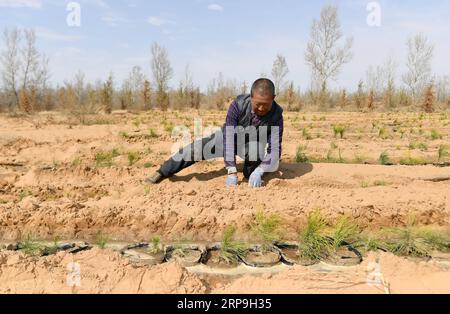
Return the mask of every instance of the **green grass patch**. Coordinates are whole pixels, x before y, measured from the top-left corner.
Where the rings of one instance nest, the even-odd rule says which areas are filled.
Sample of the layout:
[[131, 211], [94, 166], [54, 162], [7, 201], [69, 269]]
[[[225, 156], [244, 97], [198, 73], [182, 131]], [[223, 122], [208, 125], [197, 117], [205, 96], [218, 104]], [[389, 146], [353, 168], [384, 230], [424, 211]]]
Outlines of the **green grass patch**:
[[96, 235], [94, 242], [94, 244], [98, 246], [102, 250], [106, 248], [106, 246], [110, 241], [111, 240], [109, 236], [105, 234], [101, 231], [99, 231]]
[[28, 234], [25, 238], [20, 241], [19, 242], [19, 246], [20, 250], [29, 255], [40, 255], [43, 248], [43, 247], [33, 235]]
[[337, 137], [339, 135], [341, 139], [343, 139], [346, 131], [347, 131], [347, 127], [343, 125], [334, 125], [333, 128], [334, 136]]
[[305, 163], [309, 162], [309, 159], [305, 152], [305, 151], [307, 148], [307, 147], [303, 145], [298, 145], [300, 146], [297, 146], [295, 158], [296, 163]]
[[430, 132], [430, 138], [433, 140], [438, 140], [443, 138], [442, 134], [438, 131], [434, 129], [433, 128]]
[[101, 151], [96, 153], [95, 158], [96, 166], [99, 167], [111, 167], [113, 164], [113, 159], [119, 156], [120, 156], [120, 152], [116, 149], [114, 149], [110, 151]]
[[137, 163], [138, 162], [140, 158], [138, 152], [131, 151], [127, 153], [128, 163], [128, 164], [130, 167]]
[[392, 161], [391, 161], [389, 156], [387, 152], [385, 151], [381, 153], [379, 157], [379, 161], [381, 165], [392, 165]]

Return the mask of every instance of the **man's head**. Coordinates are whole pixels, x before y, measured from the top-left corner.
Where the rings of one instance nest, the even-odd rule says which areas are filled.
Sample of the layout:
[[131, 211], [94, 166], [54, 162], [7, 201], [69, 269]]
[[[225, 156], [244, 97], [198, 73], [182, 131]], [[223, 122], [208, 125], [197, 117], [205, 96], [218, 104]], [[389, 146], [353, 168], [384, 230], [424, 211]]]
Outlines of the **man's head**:
[[253, 111], [259, 116], [264, 116], [268, 114], [272, 110], [273, 102], [275, 98], [275, 87], [273, 82], [269, 79], [261, 78], [254, 82], [251, 91], [251, 99]]

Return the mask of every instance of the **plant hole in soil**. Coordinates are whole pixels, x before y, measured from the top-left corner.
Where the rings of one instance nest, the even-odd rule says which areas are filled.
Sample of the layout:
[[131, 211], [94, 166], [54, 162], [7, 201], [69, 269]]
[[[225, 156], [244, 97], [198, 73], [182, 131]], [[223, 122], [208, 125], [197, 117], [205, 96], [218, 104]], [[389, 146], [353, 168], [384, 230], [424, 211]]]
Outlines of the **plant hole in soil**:
[[209, 250], [207, 256], [205, 264], [206, 265], [212, 268], [229, 269], [235, 268], [235, 267], [239, 266], [239, 261], [237, 257], [224, 257], [224, 256], [221, 250]]
[[246, 265], [254, 267], [269, 267], [277, 265], [281, 262], [281, 255], [279, 250], [273, 247], [269, 247], [268, 249], [262, 249], [262, 247], [256, 246], [248, 251], [242, 258], [243, 261]]
[[165, 255], [163, 251], [152, 251], [151, 249], [147, 248], [134, 248], [136, 249], [127, 250], [123, 252], [123, 255], [128, 258], [133, 262], [136, 262], [148, 265], [157, 265], [163, 263], [165, 259]]
[[176, 261], [182, 265], [182, 266], [187, 267], [193, 266], [203, 261], [205, 257], [206, 253], [206, 249], [200, 246], [167, 246], [166, 249], [166, 253], [165, 255], [166, 261]]
[[314, 260], [304, 257], [301, 256], [297, 248], [293, 248], [289, 247], [290, 248], [285, 248], [281, 249], [282, 259], [283, 257], [284, 262], [290, 265], [296, 265], [294, 264], [305, 266], [311, 266], [319, 263], [321, 261], [317, 260]]

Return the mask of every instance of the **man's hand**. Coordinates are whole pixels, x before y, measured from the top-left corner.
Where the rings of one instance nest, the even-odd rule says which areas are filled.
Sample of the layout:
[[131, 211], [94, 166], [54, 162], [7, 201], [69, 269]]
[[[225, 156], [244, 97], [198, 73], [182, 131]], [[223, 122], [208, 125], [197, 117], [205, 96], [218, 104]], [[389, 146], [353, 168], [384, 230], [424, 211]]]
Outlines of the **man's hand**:
[[257, 188], [262, 187], [263, 183], [262, 177], [264, 173], [264, 171], [259, 167], [255, 169], [255, 170], [251, 175], [249, 179], [249, 186], [253, 188]]
[[238, 183], [238, 176], [235, 174], [232, 174], [228, 175], [226, 182], [226, 187], [236, 187]]

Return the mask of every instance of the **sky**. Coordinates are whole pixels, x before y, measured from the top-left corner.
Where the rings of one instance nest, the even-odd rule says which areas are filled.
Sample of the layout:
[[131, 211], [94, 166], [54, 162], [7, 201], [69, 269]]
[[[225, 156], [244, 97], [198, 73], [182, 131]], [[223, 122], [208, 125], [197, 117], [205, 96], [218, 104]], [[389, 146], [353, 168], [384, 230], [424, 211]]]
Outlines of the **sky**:
[[[78, 71], [82, 71], [88, 81], [103, 80], [112, 71], [117, 82], [123, 80], [135, 65], [141, 66], [147, 76], [151, 79], [150, 58], [150, 47], [154, 41], [167, 48], [174, 73], [170, 86], [177, 87], [188, 63], [195, 82], [205, 90], [209, 82], [221, 71], [226, 79], [234, 79], [239, 82], [252, 82], [263, 74], [270, 76], [273, 62], [277, 54], [285, 55], [289, 69], [288, 79], [304, 90], [310, 86], [310, 71], [303, 58], [313, 19], [318, 18], [322, 7], [330, 4], [338, 7], [344, 37], [353, 37], [353, 60], [343, 67], [338, 79], [330, 84], [334, 88], [355, 89], [359, 80], [364, 78], [368, 67], [382, 64], [389, 56], [397, 62], [397, 82], [401, 84], [401, 75], [406, 69], [405, 64], [407, 53], [406, 41], [408, 37], [418, 33], [426, 35], [434, 45], [433, 71], [438, 75], [450, 75], [450, 63], [447, 56], [450, 51], [450, 0], [390, 0], [376, 1], [380, 8], [381, 18], [379, 26], [369, 26], [366, 19], [371, 12], [366, 6], [373, 1], [359, 0], [324, 1], [294, 0], [269, 1], [265, 0], [84, 0], [75, 1], [80, 6], [80, 26], [70, 26], [67, 22], [69, 1], [59, 0], [0, 0], [0, 29], [17, 27], [22, 28], [32, 28], [36, 30], [38, 48], [50, 58], [51, 81], [56, 84], [72, 79]], [[0, 42], [0, 50], [5, 45]]]

